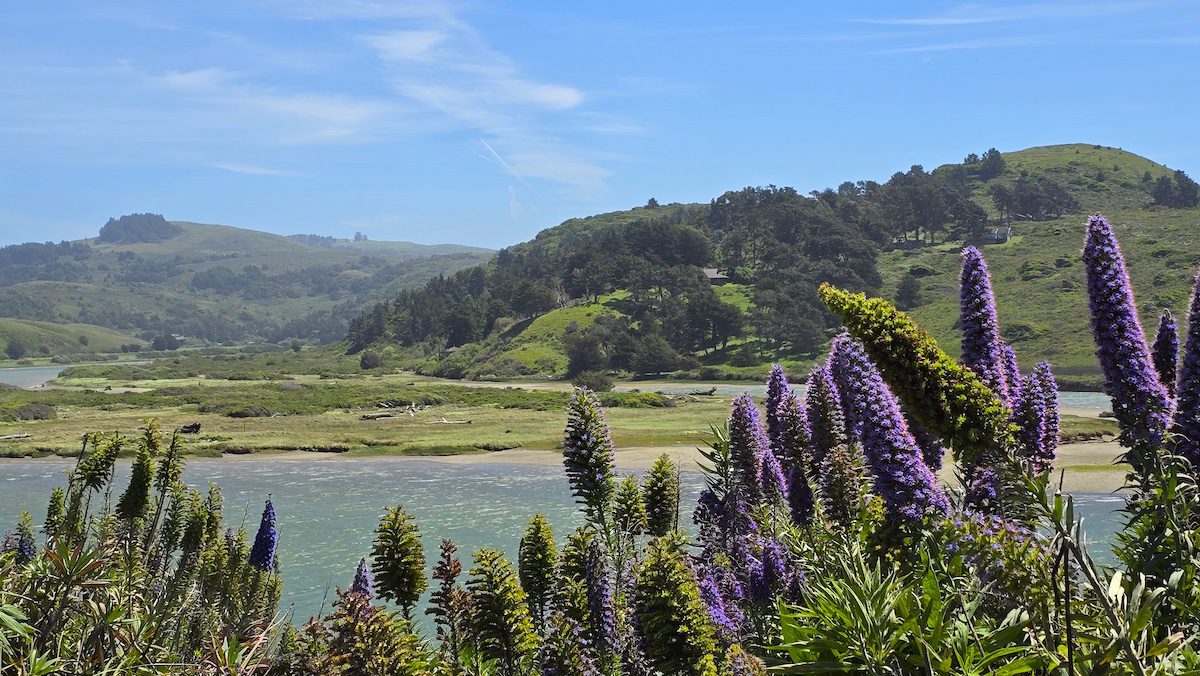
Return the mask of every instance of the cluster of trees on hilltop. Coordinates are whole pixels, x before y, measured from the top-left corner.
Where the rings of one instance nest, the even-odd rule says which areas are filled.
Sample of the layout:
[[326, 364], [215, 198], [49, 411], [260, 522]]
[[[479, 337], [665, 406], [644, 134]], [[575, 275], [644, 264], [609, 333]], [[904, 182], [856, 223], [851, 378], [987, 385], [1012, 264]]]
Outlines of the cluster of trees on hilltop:
[[[1154, 184], [1151, 194], [1155, 205], [1164, 206], [1170, 208], [1185, 208], [1196, 207], [1200, 202], [1200, 185], [1189, 177], [1181, 170], [1176, 170], [1173, 175], [1162, 175]], [[1142, 180], [1147, 183], [1145, 175]]]
[[119, 218], [110, 218], [106, 224], [101, 228], [97, 241], [104, 243], [124, 244], [146, 242], [160, 242], [176, 236], [184, 232], [181, 228], [167, 221], [161, 214], [145, 213], [124, 215]]
[[[816, 305], [815, 288], [820, 281], [832, 279], [852, 288], [872, 290], [880, 283], [874, 263], [879, 247], [857, 222], [848, 222], [827, 202], [774, 186], [726, 193], [705, 207], [646, 208], [633, 222], [552, 229], [531, 242], [500, 251], [488, 266], [465, 270], [451, 277], [431, 280], [424, 288], [403, 292], [352, 322], [348, 340], [354, 352], [382, 339], [408, 345], [445, 340], [448, 347], [477, 341], [491, 333], [500, 319], [524, 319], [578, 300], [593, 300], [618, 289], [629, 293], [616, 305], [627, 319], [619, 330], [603, 326], [604, 340], [626, 340], [655, 347], [655, 363], [678, 361], [680, 355], [721, 346], [748, 326], [779, 351], [806, 352], [823, 342], [830, 318]], [[727, 270], [733, 281], [754, 284], [754, 309], [748, 314], [719, 298], [701, 269], [706, 266]]]

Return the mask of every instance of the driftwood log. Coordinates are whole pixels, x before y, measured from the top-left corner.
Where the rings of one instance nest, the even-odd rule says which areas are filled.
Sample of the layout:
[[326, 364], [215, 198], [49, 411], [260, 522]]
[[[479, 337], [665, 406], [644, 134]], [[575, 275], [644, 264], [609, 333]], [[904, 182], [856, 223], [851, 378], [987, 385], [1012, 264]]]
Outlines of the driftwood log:
[[20, 434], [16, 434], [6, 435], [0, 436], [0, 441], [7, 441], [14, 440], [27, 439], [32, 438], [33, 435], [29, 433], [22, 433]]
[[380, 413], [373, 413], [363, 414], [360, 419], [363, 420], [375, 420], [395, 417], [395, 414], [390, 412], [382, 412]]

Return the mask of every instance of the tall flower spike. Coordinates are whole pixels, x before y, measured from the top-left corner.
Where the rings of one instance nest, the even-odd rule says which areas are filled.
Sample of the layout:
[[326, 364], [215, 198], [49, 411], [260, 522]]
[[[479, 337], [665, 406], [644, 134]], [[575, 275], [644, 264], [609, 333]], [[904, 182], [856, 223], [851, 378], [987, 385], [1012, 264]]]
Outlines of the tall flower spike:
[[789, 493], [788, 483], [786, 479], [784, 467], [772, 451], [768, 449], [764, 452], [760, 476], [762, 492], [765, 501], [770, 505], [779, 506], [787, 504]]
[[1012, 346], [1006, 343], [1002, 343], [1002, 350], [1004, 358], [1006, 382], [1008, 390], [1008, 402], [1010, 406], [1019, 395], [1021, 384], [1021, 375], [1016, 354]]
[[1152, 353], [1153, 363], [1161, 381], [1169, 396], [1174, 397], [1178, 364], [1179, 343], [1176, 322], [1169, 310], [1164, 310], [1160, 316]]
[[276, 516], [272, 502], [268, 499], [265, 505], [258, 530], [248, 560], [251, 565], [264, 572], [271, 571], [274, 567], [278, 536], [276, 528]]
[[1200, 465], [1200, 274], [1197, 274], [1189, 311], [1187, 336], [1177, 388], [1177, 398], [1173, 430], [1179, 437], [1176, 453], [1189, 459], [1193, 465]]
[[737, 485], [743, 492], [750, 505], [757, 505], [762, 501], [761, 486], [761, 472], [764, 452], [770, 448], [761, 421], [758, 410], [748, 394], [744, 393], [735, 397], [729, 423], [729, 448]]
[[817, 475], [816, 469], [831, 450], [846, 443], [846, 428], [839, 394], [827, 365], [823, 364], [814, 368], [810, 374], [807, 383], [806, 404], [812, 445], [811, 452], [813, 474]]
[[1033, 372], [1034, 382], [1041, 392], [1044, 402], [1044, 409], [1045, 413], [1041, 449], [1042, 466], [1046, 472], [1051, 469], [1056, 456], [1060, 433], [1060, 417], [1058, 387], [1049, 363], [1044, 361], [1037, 364]]
[[1168, 396], [1151, 362], [1151, 357], [1137, 312], [1130, 280], [1118, 242], [1107, 220], [1098, 214], [1089, 219], [1083, 256], [1087, 278], [1092, 327], [1098, 356], [1106, 381], [1106, 389], [1112, 400], [1115, 416], [1121, 428], [1121, 442], [1132, 451], [1129, 459], [1135, 470], [1140, 471], [1143, 455], [1162, 441], [1168, 425], [1169, 407]]
[[773, 451], [786, 468], [803, 465], [807, 456], [811, 455], [812, 439], [812, 432], [807, 410], [795, 393], [789, 392], [779, 403], [776, 409], [776, 417], [778, 421], [779, 433], [772, 446]]
[[569, 410], [563, 445], [563, 461], [573, 493], [582, 506], [592, 522], [605, 522], [616, 486], [613, 463], [615, 452], [603, 411], [595, 395], [586, 388], [576, 388], [569, 404]]
[[768, 438], [772, 449], [777, 449], [783, 432], [782, 425], [778, 410], [781, 403], [790, 393], [789, 383], [783, 368], [776, 363], [771, 370], [767, 382], [765, 406], [766, 412], [766, 421]]
[[1003, 401], [1009, 402], [1007, 364], [999, 327], [994, 297], [987, 265], [981, 253], [975, 247], [966, 247], [962, 252], [962, 261], [960, 299], [960, 320], [962, 327], [962, 363], [971, 368], [990, 389]]
[[364, 557], [359, 563], [350, 589], [351, 593], [356, 594], [365, 599], [370, 600], [373, 594], [372, 589], [372, 580], [370, 570]]
[[1048, 464], [1044, 462], [1045, 454], [1043, 447], [1046, 435], [1047, 412], [1046, 407], [1046, 397], [1042, 389], [1042, 383], [1031, 373], [1022, 383], [1021, 394], [1015, 402], [1013, 410], [1013, 421], [1017, 426], [1018, 452], [1034, 475], [1040, 475], [1049, 470]]
[[949, 508], [949, 502], [937, 483], [936, 477], [924, 462], [921, 449], [913, 438], [901, 413], [898, 401], [884, 382], [878, 371], [857, 342], [844, 335], [835, 339], [833, 374], [861, 432], [862, 446], [874, 477], [875, 490], [882, 498], [891, 516], [905, 522], [918, 520], [929, 512], [945, 513]]
[[585, 579], [588, 610], [588, 625], [586, 629], [590, 642], [602, 664], [619, 659], [620, 649], [617, 631], [615, 609], [608, 563], [598, 540], [593, 540], [588, 544]]

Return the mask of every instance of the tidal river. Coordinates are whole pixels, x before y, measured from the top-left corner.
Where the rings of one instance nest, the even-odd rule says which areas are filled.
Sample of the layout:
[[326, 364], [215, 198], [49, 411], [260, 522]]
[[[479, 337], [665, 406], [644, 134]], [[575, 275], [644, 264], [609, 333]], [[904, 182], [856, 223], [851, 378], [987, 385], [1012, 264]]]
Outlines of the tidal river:
[[[373, 530], [385, 506], [400, 504], [414, 514], [423, 534], [427, 563], [431, 569], [442, 537], [456, 541], [466, 569], [470, 567], [470, 553], [484, 546], [499, 547], [515, 560], [518, 541], [531, 515], [538, 511], [548, 516], [560, 543], [567, 533], [582, 522], [560, 467], [523, 464], [451, 464], [415, 459], [377, 459], [312, 461], [255, 458], [247, 459], [190, 459], [183, 480], [202, 489], [211, 481], [223, 488], [226, 522], [233, 526], [244, 523], [252, 538], [265, 500], [270, 494], [279, 518], [280, 555], [284, 585], [283, 607], [293, 606], [298, 622], [328, 606], [334, 586], [348, 587], [359, 559], [369, 555]], [[64, 485], [65, 472], [73, 466], [73, 460], [0, 460], [0, 531], [10, 528], [26, 509], [38, 524], [44, 519], [46, 501], [53, 486]], [[1080, 512], [1086, 516], [1085, 529], [1095, 539], [1106, 539], [1115, 530], [1120, 499], [1102, 495], [1077, 496]], [[698, 472], [684, 472], [684, 519], [704, 483]], [[129, 463], [120, 464], [113, 501], [127, 481]], [[1096, 548], [1098, 559], [1107, 560], [1106, 552]]]

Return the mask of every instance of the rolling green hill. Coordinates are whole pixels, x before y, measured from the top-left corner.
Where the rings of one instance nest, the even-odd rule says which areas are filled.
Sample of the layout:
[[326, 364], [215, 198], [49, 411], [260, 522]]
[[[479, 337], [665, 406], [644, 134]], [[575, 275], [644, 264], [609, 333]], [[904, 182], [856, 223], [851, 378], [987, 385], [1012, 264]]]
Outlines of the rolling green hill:
[[34, 357], [68, 354], [114, 353], [129, 345], [145, 346], [145, 342], [133, 336], [103, 327], [86, 324], [59, 324], [7, 318], [0, 318], [0, 355], [5, 355], [12, 343], [17, 342], [25, 356]]
[[[1154, 204], [1153, 187], [1159, 180], [1176, 175], [1172, 169], [1125, 150], [1084, 144], [1064, 144], [1003, 153], [1003, 170], [985, 178], [968, 164], [943, 165], [927, 175], [946, 178], [986, 214], [988, 227], [1010, 226], [1012, 238], [1004, 244], [980, 244], [991, 266], [1005, 337], [1015, 346], [1024, 369], [1043, 359], [1052, 361], [1064, 383], [1087, 387], [1100, 384], [1091, 338], [1080, 254], [1087, 214], [1101, 210], [1115, 223], [1129, 259], [1146, 326], [1152, 331], [1158, 310], [1165, 308], [1183, 316], [1200, 256], [1200, 208], [1167, 208]], [[597, 316], [618, 314], [623, 290], [596, 299], [578, 294], [561, 307], [522, 321], [501, 320], [482, 340], [470, 341], [446, 353], [399, 348], [398, 353], [417, 369], [432, 373], [484, 378], [534, 374], [562, 376], [567, 369], [564, 337], [571, 331], [587, 331]], [[703, 231], [712, 244], [705, 264], [731, 272], [722, 244], [733, 232], [713, 220], [708, 204], [671, 204], [571, 219], [501, 253], [496, 262], [524, 261], [524, 269], [545, 276], [550, 287], [573, 279], [554, 270], [589, 263], [579, 254], [594, 240], [645, 230], [659, 222], [690, 224]], [[958, 352], [958, 272], [963, 235], [952, 222], [940, 230], [917, 232], [922, 241], [877, 241], [880, 250], [874, 264], [882, 283], [869, 291], [895, 299], [901, 279], [915, 277], [920, 292], [909, 310], [952, 353]], [[685, 351], [685, 375], [712, 377], [756, 376], [769, 362], [780, 361], [798, 370], [820, 355], [822, 340], [781, 350], [764, 338], [755, 317], [772, 309], [755, 303], [780, 303], [780, 298], [763, 293], [751, 269], [749, 278], [712, 286], [717, 299], [741, 312], [748, 320], [740, 333], [722, 346]], [[889, 185], [862, 183], [812, 195], [869, 234], [873, 226], [894, 233], [889, 221], [903, 216], [888, 200]], [[1032, 186], [1060, 188], [1065, 213], [1053, 218], [1053, 207], [1032, 220], [1018, 209], [1003, 222], [993, 195], [1004, 188], [1014, 192]], [[776, 232], [792, 219], [821, 218], [819, 211], [803, 216], [751, 210], [743, 220]], [[501, 278], [505, 267], [492, 265], [485, 274]], [[866, 196], [846, 201], [844, 194]]]
[[0, 249], [0, 317], [65, 324], [84, 322], [148, 339], [169, 332], [208, 341], [281, 340], [295, 338], [327, 343], [343, 337], [348, 319], [370, 303], [430, 279], [487, 261], [492, 251], [455, 245], [425, 246], [402, 242], [364, 241], [340, 245], [345, 240], [319, 239], [316, 243], [247, 229], [182, 221], [170, 222], [150, 213], [110, 220], [104, 236], [67, 243], [14, 245]]

